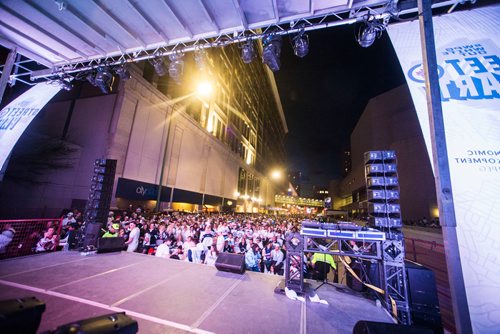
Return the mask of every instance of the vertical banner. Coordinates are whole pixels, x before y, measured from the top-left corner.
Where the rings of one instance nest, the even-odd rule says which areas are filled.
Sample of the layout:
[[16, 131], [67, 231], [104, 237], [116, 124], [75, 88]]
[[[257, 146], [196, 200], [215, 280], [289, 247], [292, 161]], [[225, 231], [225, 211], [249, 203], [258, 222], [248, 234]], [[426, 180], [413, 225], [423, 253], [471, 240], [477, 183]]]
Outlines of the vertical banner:
[[61, 86], [45, 83], [39, 83], [31, 88], [0, 111], [0, 170], [2, 169], [11, 151], [23, 133], [42, 108], [59, 92]]
[[[500, 325], [500, 59], [499, 37], [500, 33], [500, 6], [497, 5], [433, 17], [440, 88], [457, 227], [457, 235], [469, 309], [474, 333], [498, 333]], [[397, 54], [408, 84], [416, 109], [431, 162], [432, 158], [429, 124], [418, 20], [389, 26], [388, 32]]]

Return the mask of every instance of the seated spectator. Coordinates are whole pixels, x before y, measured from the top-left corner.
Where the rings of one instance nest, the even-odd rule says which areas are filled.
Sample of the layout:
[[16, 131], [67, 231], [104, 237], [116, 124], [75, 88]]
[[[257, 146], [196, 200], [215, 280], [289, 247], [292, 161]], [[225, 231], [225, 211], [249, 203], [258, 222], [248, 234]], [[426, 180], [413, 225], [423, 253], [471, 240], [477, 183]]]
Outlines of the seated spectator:
[[284, 254], [279, 244], [275, 242], [274, 247], [274, 248], [271, 252], [272, 259], [271, 272], [275, 274], [282, 275], [283, 268], [284, 262]]
[[155, 256], [165, 258], [170, 258], [170, 250], [171, 240], [167, 239], [165, 239], [162, 244], [159, 245], [156, 250]]
[[109, 225], [108, 231], [102, 236], [102, 238], [117, 237], [119, 236], [118, 232], [119, 232], [120, 225], [116, 223], [112, 223], [114, 224]]
[[205, 257], [204, 263], [208, 265], [214, 266], [217, 259], [218, 254], [215, 248], [213, 246], [207, 253]]
[[53, 251], [55, 248], [57, 240], [57, 235], [53, 232], [55, 232], [53, 227], [49, 227], [44, 233], [44, 235], [38, 242], [36, 246], [35, 252], [39, 253], [42, 252]]
[[71, 223], [67, 226], [68, 230], [64, 239], [61, 239], [59, 243], [60, 246], [63, 246], [63, 250], [69, 250], [76, 249], [78, 244], [77, 233], [78, 228], [80, 227], [78, 223], [76, 221], [75, 223]]
[[258, 245], [254, 244], [249, 251], [246, 252], [245, 257], [245, 262], [247, 269], [256, 272], [260, 272], [260, 268], [259, 268], [261, 256]]
[[11, 224], [6, 224], [4, 228], [4, 229], [0, 235], [0, 254], [4, 254], [6, 251], [7, 247], [12, 241], [14, 237], [15, 233], [15, 231]]

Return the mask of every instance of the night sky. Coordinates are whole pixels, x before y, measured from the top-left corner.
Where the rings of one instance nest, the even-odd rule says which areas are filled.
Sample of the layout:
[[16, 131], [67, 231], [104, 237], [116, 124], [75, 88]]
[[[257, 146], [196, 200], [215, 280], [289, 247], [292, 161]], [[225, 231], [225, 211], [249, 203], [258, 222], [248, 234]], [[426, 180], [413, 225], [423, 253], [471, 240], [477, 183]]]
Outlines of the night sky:
[[315, 185], [328, 185], [329, 180], [341, 177], [341, 165], [343, 149], [349, 147], [350, 135], [370, 98], [374, 97], [404, 83], [405, 79], [390, 40], [386, 32], [370, 48], [361, 48], [355, 39], [354, 26], [349, 25], [308, 32], [310, 42], [309, 53], [305, 58], [299, 58], [294, 55], [288, 36], [283, 41], [280, 71], [276, 72], [275, 76], [289, 130], [286, 140], [286, 147], [288, 158], [287, 168], [292, 171], [301, 171]]

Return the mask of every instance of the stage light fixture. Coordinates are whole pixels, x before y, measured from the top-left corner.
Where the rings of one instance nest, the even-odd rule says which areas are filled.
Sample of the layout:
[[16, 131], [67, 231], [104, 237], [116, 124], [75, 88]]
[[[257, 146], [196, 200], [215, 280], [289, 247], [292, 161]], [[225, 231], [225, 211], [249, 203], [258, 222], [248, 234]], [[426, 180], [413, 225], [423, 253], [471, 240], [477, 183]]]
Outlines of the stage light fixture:
[[122, 80], [127, 80], [131, 78], [131, 75], [126, 64], [121, 64], [121, 65], [116, 66], [114, 70], [117, 76]]
[[164, 63], [164, 59], [161, 57], [156, 57], [151, 60], [151, 63], [153, 66], [157, 75], [161, 77], [167, 74], [167, 70], [165, 65]]
[[194, 53], [194, 59], [197, 66], [200, 71], [201, 71], [205, 70], [206, 66], [206, 53], [205, 49], [196, 49]]
[[281, 51], [282, 39], [280, 35], [274, 34], [270, 34], [263, 38], [262, 43], [263, 41], [263, 61], [274, 73], [280, 69], [280, 55]]
[[180, 83], [183, 72], [184, 66], [183, 53], [174, 53], [169, 55], [170, 62], [168, 70], [169, 74], [169, 75], [175, 82]]
[[386, 22], [381, 22], [375, 19], [370, 21], [368, 20], [364, 21], [364, 25], [359, 28], [358, 33], [356, 39], [360, 46], [366, 48], [372, 45], [376, 39], [381, 37], [383, 32], [386, 28]]
[[309, 50], [309, 42], [308, 35], [305, 34], [303, 29], [302, 31], [298, 33], [294, 38], [293, 36], [293, 44], [294, 54], [299, 57], [302, 58], [306, 56], [308, 54]]
[[96, 74], [95, 71], [90, 71], [86, 73], [85, 78], [91, 85], [96, 86], [95, 79]]
[[248, 41], [244, 43], [241, 47], [241, 57], [244, 63], [247, 64], [251, 63], [256, 56], [254, 45], [252, 40], [248, 40]]
[[103, 93], [108, 94], [112, 92], [112, 88], [114, 81], [114, 77], [112, 73], [109, 68], [110, 67], [104, 66], [97, 68], [97, 72], [95, 76], [95, 84]]
[[72, 83], [70, 82], [68, 78], [65, 78], [63, 77], [58, 80], [58, 84], [59, 84], [61, 88], [67, 91], [70, 91], [73, 87]]

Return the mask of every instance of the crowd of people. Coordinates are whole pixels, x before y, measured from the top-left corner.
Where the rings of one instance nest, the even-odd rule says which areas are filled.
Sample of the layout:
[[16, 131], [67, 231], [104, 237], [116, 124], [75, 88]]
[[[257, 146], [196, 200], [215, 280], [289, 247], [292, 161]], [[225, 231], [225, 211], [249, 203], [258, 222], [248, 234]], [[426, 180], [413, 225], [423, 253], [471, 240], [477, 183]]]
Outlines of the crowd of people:
[[[133, 211], [109, 212], [107, 226], [103, 229], [101, 237], [124, 237], [127, 252], [137, 252], [161, 257], [211, 265], [215, 264], [218, 254], [225, 252], [244, 255], [247, 270], [275, 274], [283, 274], [284, 263], [286, 252], [285, 237], [288, 232], [297, 231], [301, 219], [297, 217], [280, 217], [260, 215], [205, 213], [196, 214], [176, 212], [146, 215], [140, 208]], [[63, 222], [63, 231], [71, 224], [79, 224], [75, 218], [75, 222]]]

